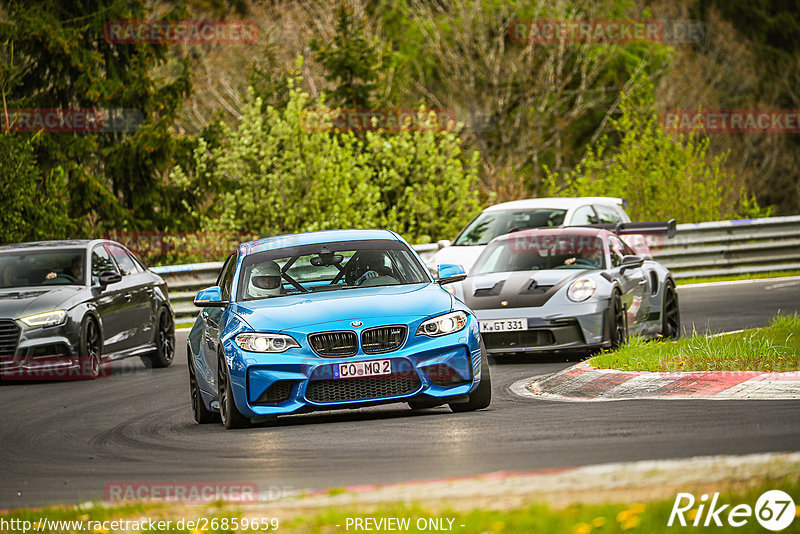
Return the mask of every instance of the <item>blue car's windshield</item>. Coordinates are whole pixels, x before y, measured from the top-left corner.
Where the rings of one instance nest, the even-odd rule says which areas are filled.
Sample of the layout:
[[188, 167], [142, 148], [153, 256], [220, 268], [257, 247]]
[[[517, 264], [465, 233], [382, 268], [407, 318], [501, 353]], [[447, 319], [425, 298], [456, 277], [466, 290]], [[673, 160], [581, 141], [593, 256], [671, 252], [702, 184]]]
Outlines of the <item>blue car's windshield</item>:
[[246, 258], [242, 267], [238, 287], [238, 300], [249, 300], [276, 297], [293, 294], [381, 286], [424, 283], [430, 281], [422, 267], [405, 245], [399, 242], [379, 240], [321, 244], [258, 253]]
[[528, 235], [521, 234], [490, 243], [481, 254], [471, 270], [471, 275], [501, 272], [554, 269], [602, 269], [606, 266], [603, 240], [599, 237], [588, 235], [565, 234], [557, 235], [548, 234], [542, 235]]
[[455, 240], [453, 246], [485, 245], [490, 242], [493, 238], [510, 232], [514, 230], [558, 226], [564, 223], [566, 210], [560, 209], [549, 209], [540, 208], [536, 209], [508, 210], [487, 211], [482, 213], [467, 225]]
[[28, 251], [12, 251], [0, 253], [0, 288], [13, 288], [44, 285], [84, 285], [84, 256], [85, 252], [81, 249], [47, 249]]

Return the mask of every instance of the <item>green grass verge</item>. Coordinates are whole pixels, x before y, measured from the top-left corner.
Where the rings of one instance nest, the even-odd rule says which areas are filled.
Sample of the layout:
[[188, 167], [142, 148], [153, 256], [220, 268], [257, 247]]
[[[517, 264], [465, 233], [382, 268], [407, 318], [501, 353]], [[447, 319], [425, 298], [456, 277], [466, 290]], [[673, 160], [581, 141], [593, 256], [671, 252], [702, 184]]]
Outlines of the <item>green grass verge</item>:
[[800, 315], [778, 315], [771, 322], [770, 327], [711, 337], [695, 334], [691, 337], [675, 341], [647, 342], [635, 337], [631, 338], [630, 343], [613, 352], [604, 352], [592, 358], [589, 363], [595, 367], [621, 370], [666, 372], [677, 371], [772, 371], [783, 372], [800, 370]]
[[683, 285], [701, 283], [730, 281], [754, 279], [775, 278], [795, 276], [800, 276], [800, 270], [792, 270], [788, 271], [776, 271], [751, 274], [745, 274], [725, 276], [709, 277], [701, 277], [682, 279], [676, 279], [676, 285]]
[[[203, 533], [256, 532], [252, 530], [231, 528], [232, 518], [274, 516], [280, 521], [277, 531], [289, 534], [334, 533], [358, 531], [347, 519], [365, 519], [398, 518], [408, 521], [408, 532], [431, 532], [422, 522], [438, 519], [444, 527], [452, 526], [451, 532], [467, 534], [478, 533], [542, 533], [587, 534], [684, 532], [688, 529], [695, 530], [690, 521], [700, 513], [700, 526], [706, 518], [698, 509], [700, 492], [695, 491], [696, 507], [686, 513], [688, 527], [667, 526], [675, 498], [633, 503], [573, 504], [561, 509], [538, 503], [503, 511], [491, 510], [455, 510], [450, 508], [430, 507], [418, 503], [380, 505], [366, 509], [351, 507], [331, 507], [290, 514], [249, 512], [245, 517], [240, 511], [212, 506], [183, 507], [165, 515], [157, 515], [153, 512], [165, 512], [163, 507], [134, 506], [106, 507], [62, 507], [39, 510], [21, 510], [0, 514], [0, 520], [16, 519], [37, 521], [41, 518], [88, 521], [112, 519], [171, 518], [173, 522], [180, 520], [194, 520], [202, 518], [210, 520], [206, 530], [172, 528], [157, 530], [139, 529], [140, 533]], [[765, 531], [754, 517], [749, 517], [745, 525], [737, 528], [726, 524], [727, 512], [735, 505], [744, 504], [754, 508], [759, 496], [769, 490], [781, 489], [796, 499], [800, 492], [800, 474], [795, 473], [781, 478], [748, 485], [721, 482], [708, 493], [719, 491], [718, 506], [729, 504], [728, 510], [719, 516], [724, 526], [711, 528], [715, 532], [748, 533]], [[227, 528], [213, 525], [211, 518], [228, 519]], [[116, 534], [114, 530], [93, 529], [88, 531], [97, 534]], [[795, 531], [800, 519], [796, 519], [785, 532]], [[800, 516], [800, 507], [785, 512]]]

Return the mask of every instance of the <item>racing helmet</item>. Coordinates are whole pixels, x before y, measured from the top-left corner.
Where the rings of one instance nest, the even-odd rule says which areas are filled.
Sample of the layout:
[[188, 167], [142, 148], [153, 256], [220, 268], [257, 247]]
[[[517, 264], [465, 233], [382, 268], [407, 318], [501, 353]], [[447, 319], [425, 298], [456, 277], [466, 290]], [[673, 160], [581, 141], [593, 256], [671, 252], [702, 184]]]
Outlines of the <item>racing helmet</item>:
[[271, 260], [264, 263], [259, 264], [254, 267], [251, 273], [248, 288], [249, 295], [255, 297], [265, 297], [282, 294], [281, 271], [279, 265], [274, 261]]

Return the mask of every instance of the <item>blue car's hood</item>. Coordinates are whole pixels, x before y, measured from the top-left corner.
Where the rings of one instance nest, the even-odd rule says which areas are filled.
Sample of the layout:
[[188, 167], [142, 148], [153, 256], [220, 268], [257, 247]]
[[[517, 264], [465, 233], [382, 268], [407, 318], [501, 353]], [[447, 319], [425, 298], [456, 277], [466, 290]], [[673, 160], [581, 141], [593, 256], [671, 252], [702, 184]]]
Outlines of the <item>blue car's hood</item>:
[[276, 331], [297, 329], [309, 325], [348, 320], [362, 320], [377, 317], [398, 317], [419, 318], [446, 312], [452, 310], [452, 297], [436, 283], [372, 287], [293, 295], [236, 303], [231, 310], [240, 316], [254, 329]]

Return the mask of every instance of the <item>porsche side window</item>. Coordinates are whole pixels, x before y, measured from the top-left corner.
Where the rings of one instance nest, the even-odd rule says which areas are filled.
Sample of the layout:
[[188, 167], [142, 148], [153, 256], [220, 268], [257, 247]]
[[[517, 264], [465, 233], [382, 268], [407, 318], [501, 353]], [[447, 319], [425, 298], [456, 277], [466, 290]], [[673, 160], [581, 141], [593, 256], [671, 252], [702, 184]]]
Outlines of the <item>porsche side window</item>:
[[92, 281], [93, 285], [99, 283], [99, 278], [100, 274], [107, 271], [118, 272], [116, 266], [104, 246], [100, 245], [95, 247], [92, 251], [91, 258], [91, 265]]
[[592, 206], [584, 206], [577, 209], [573, 215], [570, 225], [576, 226], [593, 224], [597, 224], [599, 220]]
[[623, 255], [636, 255], [637, 253], [636, 251], [623, 240], [620, 239], [621, 242]]
[[622, 264], [622, 260], [624, 255], [623, 248], [623, 244], [621, 240], [615, 236], [611, 236], [609, 239], [609, 245], [612, 267], [618, 267]]

